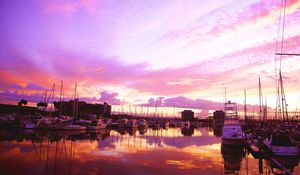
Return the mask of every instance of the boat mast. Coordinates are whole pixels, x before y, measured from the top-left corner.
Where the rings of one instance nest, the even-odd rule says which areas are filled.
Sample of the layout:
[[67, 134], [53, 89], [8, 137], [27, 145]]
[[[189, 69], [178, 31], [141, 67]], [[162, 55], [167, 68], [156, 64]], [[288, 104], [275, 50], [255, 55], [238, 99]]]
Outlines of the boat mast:
[[288, 119], [287, 103], [286, 102], [284, 89], [283, 84], [282, 78], [281, 71], [279, 72], [280, 88], [281, 104], [283, 119], [283, 121], [287, 121]]
[[259, 78], [259, 120], [261, 123], [262, 113], [262, 102], [263, 104], [262, 99], [262, 94], [261, 85], [260, 76]]
[[[54, 99], [55, 87], [55, 83], [53, 83], [52, 94], [51, 100], [52, 102], [53, 107], [54, 106], [53, 101], [54, 103]], [[52, 108], [51, 111], [50, 115], [52, 118]]]
[[76, 114], [76, 109], [77, 111], [76, 107], [76, 103], [77, 91], [77, 83], [75, 84], [74, 93], [74, 97], [73, 110], [73, 119], [77, 117]]
[[244, 119], [247, 120], [247, 109], [246, 96], [246, 89], [244, 89]]
[[59, 112], [59, 116], [61, 116], [62, 112], [62, 97], [63, 85], [63, 81], [61, 81], [60, 95], [60, 103]]

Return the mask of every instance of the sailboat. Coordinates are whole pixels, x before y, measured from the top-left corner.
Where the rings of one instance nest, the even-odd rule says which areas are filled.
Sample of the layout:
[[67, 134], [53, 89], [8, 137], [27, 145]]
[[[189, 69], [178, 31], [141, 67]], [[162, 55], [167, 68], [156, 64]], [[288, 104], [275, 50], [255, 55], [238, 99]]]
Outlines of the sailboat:
[[[75, 85], [74, 93], [74, 97], [73, 112], [73, 120], [77, 118], [78, 112], [78, 104], [79, 102], [77, 94], [77, 82]], [[64, 129], [67, 130], [86, 130], [86, 126], [81, 126], [83, 125], [75, 124], [74, 122], [72, 123], [71, 123], [64, 125]]]
[[[289, 121], [287, 106], [288, 106], [286, 101], [284, 88], [283, 85], [282, 73], [281, 69], [282, 61], [282, 56], [300, 56], [300, 54], [296, 54], [284, 53], [283, 52], [285, 19], [285, 11], [286, 3], [284, 0], [282, 5], [283, 13], [283, 17], [280, 15], [279, 21], [277, 41], [276, 40], [275, 59], [275, 63], [276, 63], [276, 57], [278, 54], [280, 57], [280, 62], [278, 72], [279, 76], [277, 76], [277, 68], [276, 64], [275, 65], [276, 78], [276, 82], [278, 80], [276, 83], [277, 100], [276, 107], [276, 114], [275, 112], [276, 119], [282, 119], [285, 124], [289, 125], [288, 121]], [[264, 140], [263, 143], [267, 149], [268, 150], [270, 151], [272, 155], [276, 156], [280, 156], [297, 157], [299, 153], [297, 146], [293, 141], [291, 138], [289, 133], [285, 132], [273, 132], [269, 140]], [[278, 53], [278, 47], [277, 49], [279, 35], [281, 34], [281, 38], [280, 53]], [[282, 22], [282, 25], [279, 24]], [[281, 28], [281, 32], [280, 34], [280, 30]]]

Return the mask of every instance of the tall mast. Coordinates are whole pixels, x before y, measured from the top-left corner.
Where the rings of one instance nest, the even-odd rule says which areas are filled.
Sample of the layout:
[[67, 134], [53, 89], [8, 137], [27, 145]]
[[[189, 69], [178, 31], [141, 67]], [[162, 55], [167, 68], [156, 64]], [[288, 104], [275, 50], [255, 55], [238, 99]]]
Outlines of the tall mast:
[[285, 97], [285, 94], [283, 84], [282, 78], [281, 71], [279, 72], [280, 86], [281, 99], [282, 101], [281, 100], [282, 113], [284, 122], [286, 120], [288, 120], [288, 116], [287, 105]]
[[262, 102], [263, 104], [262, 99], [262, 94], [261, 85], [260, 76], [259, 78], [259, 120], [261, 123], [262, 111]]
[[244, 119], [247, 120], [247, 109], [246, 96], [246, 89], [244, 89]]
[[[54, 99], [55, 87], [55, 83], [53, 83], [52, 93], [51, 102], [53, 104]], [[52, 108], [51, 111], [50, 115], [52, 116]], [[54, 106], [52, 106], [52, 107], [53, 107]]]
[[225, 95], [224, 93], [225, 97], [224, 95], [225, 100], [224, 98], [226, 104], [227, 100], [226, 94], [227, 96], [226, 91], [226, 87], [225, 90]]
[[157, 117], [157, 100], [155, 103], [155, 117]]
[[148, 115], [149, 109], [149, 103], [147, 103], [147, 115], [145, 116], [149, 117], [149, 113]]
[[77, 117], [76, 116], [76, 104], [77, 90], [77, 83], [75, 84], [74, 93], [74, 97], [73, 110], [73, 118]]
[[63, 85], [63, 81], [61, 81], [60, 95], [60, 102], [59, 113], [60, 117], [62, 113], [62, 97]]

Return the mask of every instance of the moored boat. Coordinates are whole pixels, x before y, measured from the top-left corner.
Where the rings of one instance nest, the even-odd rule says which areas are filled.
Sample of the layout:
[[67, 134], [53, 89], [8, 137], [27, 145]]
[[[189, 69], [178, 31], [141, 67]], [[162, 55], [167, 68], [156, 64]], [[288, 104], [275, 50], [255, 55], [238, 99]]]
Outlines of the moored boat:
[[238, 118], [237, 112], [236, 103], [231, 103], [233, 102], [229, 101], [225, 104], [224, 112], [225, 110], [225, 117], [222, 134], [222, 144], [227, 145], [241, 145], [245, 144], [246, 137], [242, 130], [241, 124]]
[[298, 156], [298, 150], [297, 146], [291, 139], [288, 134], [283, 132], [278, 132], [280, 133], [273, 133], [270, 138], [269, 140], [264, 140], [263, 143], [267, 150], [271, 152], [271, 154], [275, 155], [276, 156]]
[[100, 119], [96, 122], [91, 123], [89, 126], [87, 126], [88, 131], [89, 130], [95, 130], [106, 129], [106, 124]]
[[83, 126], [75, 124], [67, 124], [64, 126], [64, 130], [86, 130], [86, 126]]

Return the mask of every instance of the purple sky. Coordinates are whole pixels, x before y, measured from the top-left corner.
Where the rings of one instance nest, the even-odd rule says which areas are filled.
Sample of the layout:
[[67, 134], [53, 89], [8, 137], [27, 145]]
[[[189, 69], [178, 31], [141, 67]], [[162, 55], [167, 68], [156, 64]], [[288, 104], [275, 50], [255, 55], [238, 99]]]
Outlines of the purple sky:
[[[109, 1], [87, 0], [65, 1], [61, 0], [27, 1], [1, 0], [0, 5], [0, 57], [1, 61], [0, 70], [1, 74], [0, 85], [0, 103], [14, 103], [25, 96], [29, 101], [35, 102], [42, 97], [46, 89], [51, 89], [53, 83], [56, 83], [56, 95], [59, 95], [59, 86], [60, 80], [64, 80], [64, 90], [65, 96], [71, 98], [75, 83], [78, 82], [78, 91], [80, 97], [94, 102], [107, 101], [113, 104], [145, 104], [150, 98], [179, 99], [178, 103], [186, 106], [185, 102], [179, 101], [186, 98], [191, 101], [201, 101], [199, 108], [208, 101], [220, 102], [224, 101], [224, 90], [226, 86], [228, 98], [243, 104], [243, 90], [247, 89], [247, 101], [252, 104], [258, 103], [258, 77], [262, 78], [263, 94], [269, 105], [274, 107], [275, 95], [275, 48], [281, 4], [281, 0], [271, 1], [259, 1], [255, 0], [241, 1], [226, 0], [152, 1]], [[290, 53], [300, 53], [300, 2], [287, 0], [283, 51]], [[297, 105], [299, 97], [299, 83], [300, 62], [298, 57], [284, 56], [282, 62], [282, 69], [289, 106], [294, 110]]]

